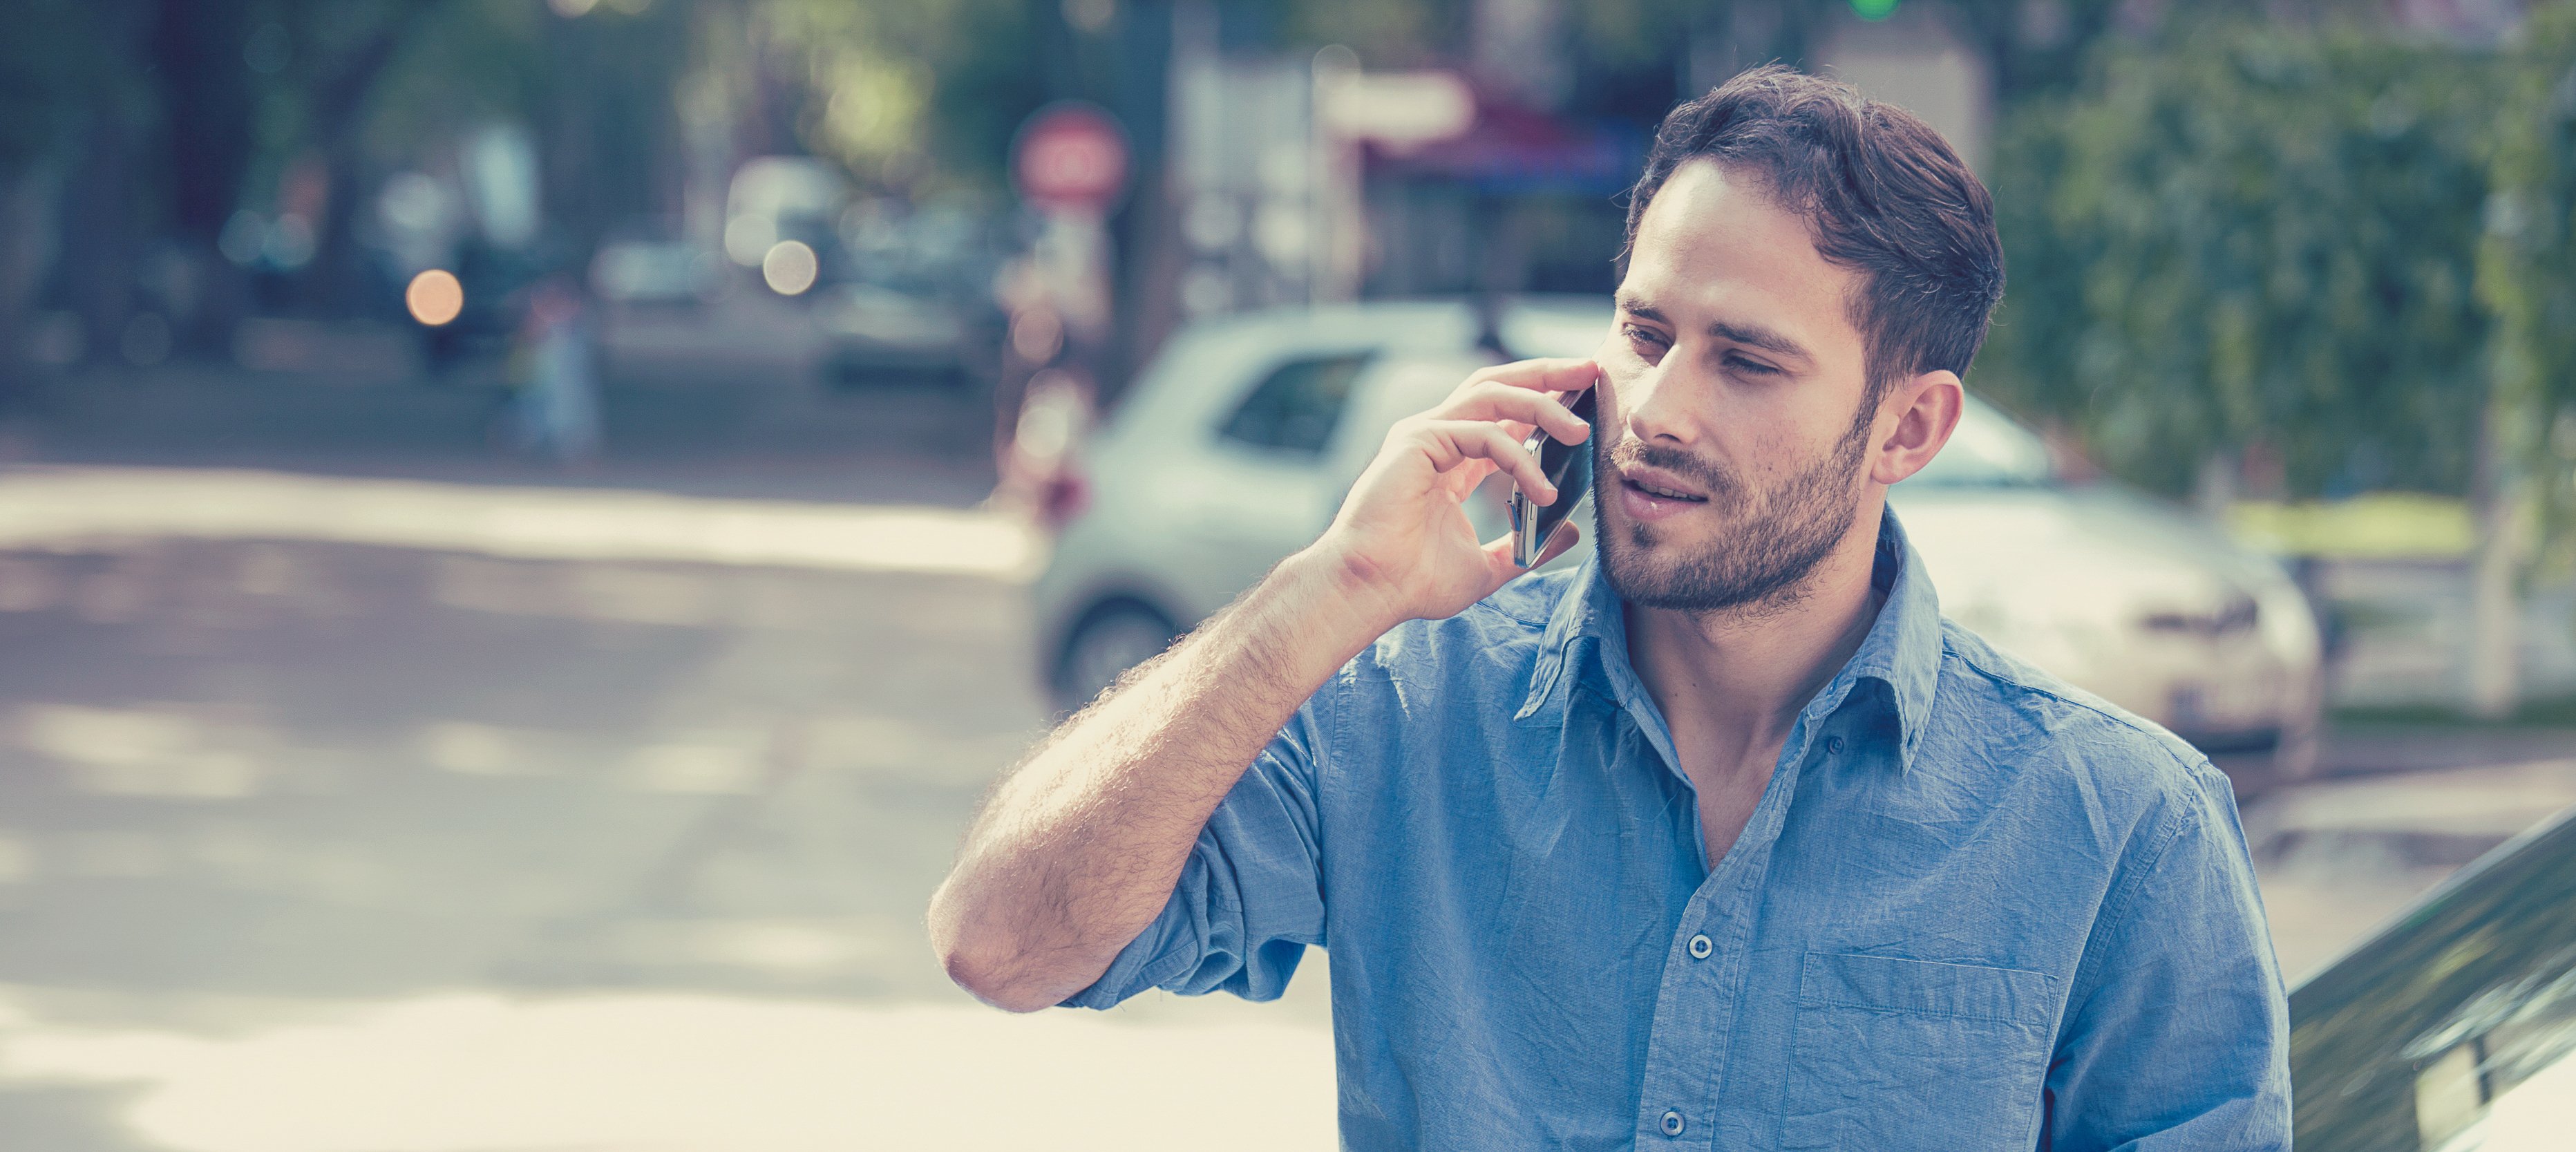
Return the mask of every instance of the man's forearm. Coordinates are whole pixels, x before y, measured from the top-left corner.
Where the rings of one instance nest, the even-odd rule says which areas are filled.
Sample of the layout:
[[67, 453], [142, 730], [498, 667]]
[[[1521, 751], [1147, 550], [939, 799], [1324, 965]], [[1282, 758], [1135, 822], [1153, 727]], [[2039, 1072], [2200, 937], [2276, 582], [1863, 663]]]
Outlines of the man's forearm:
[[933, 901], [929, 921], [934, 945], [958, 983], [994, 1004], [1023, 1011], [1049, 1006], [1089, 984], [1166, 904], [1201, 828], [1244, 771], [1302, 703], [1386, 626], [1353, 591], [1355, 580], [1331, 561], [1303, 553], [1284, 562], [1253, 591], [1065, 725], [998, 788], [971, 830], [959, 862]]

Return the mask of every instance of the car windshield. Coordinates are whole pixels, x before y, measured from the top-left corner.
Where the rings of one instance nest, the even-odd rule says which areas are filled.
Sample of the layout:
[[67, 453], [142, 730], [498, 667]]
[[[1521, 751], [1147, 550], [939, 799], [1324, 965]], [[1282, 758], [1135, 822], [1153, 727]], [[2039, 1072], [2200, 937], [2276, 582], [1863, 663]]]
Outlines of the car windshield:
[[2040, 437], [1984, 401], [1970, 396], [1958, 426], [1946, 446], [1927, 466], [1903, 483], [1910, 487], [2023, 487], [2048, 485], [2055, 480], [2048, 447]]

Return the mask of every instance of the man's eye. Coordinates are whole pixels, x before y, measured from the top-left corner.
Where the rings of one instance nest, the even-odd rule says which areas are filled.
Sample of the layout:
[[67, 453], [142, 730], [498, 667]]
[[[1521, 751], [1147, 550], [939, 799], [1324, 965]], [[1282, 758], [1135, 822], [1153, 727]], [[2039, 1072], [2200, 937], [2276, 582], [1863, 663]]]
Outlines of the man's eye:
[[1632, 343], [1657, 349], [1663, 348], [1665, 344], [1660, 335], [1650, 330], [1632, 324], [1623, 326], [1622, 330]]
[[1780, 374], [1781, 370], [1774, 366], [1739, 355], [1732, 354], [1725, 358], [1725, 363], [1734, 370], [1748, 374], [1760, 376]]

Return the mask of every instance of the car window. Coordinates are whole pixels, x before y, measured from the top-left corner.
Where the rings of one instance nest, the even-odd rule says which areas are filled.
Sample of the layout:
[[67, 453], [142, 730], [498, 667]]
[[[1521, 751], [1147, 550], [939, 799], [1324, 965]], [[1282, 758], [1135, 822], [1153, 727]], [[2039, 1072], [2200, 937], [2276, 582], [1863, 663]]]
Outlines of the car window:
[[1221, 427], [1222, 435], [1231, 440], [1259, 447], [1313, 455], [1322, 453], [1344, 412], [1357, 379], [1372, 357], [1372, 353], [1350, 353], [1292, 360], [1274, 369], [1243, 401]]
[[1971, 396], [1949, 441], [1928, 465], [1902, 483], [1916, 487], [1964, 487], [2031, 486], [2048, 484], [2054, 476], [2049, 451], [2044, 440], [1990, 405]]
[[2302, 1148], [2404, 1152], [2514, 1152], [2563, 1147], [2576, 1120], [2576, 819], [2572, 813], [2485, 858], [2403, 914], [2394, 925], [2291, 994], [2295, 1144]]

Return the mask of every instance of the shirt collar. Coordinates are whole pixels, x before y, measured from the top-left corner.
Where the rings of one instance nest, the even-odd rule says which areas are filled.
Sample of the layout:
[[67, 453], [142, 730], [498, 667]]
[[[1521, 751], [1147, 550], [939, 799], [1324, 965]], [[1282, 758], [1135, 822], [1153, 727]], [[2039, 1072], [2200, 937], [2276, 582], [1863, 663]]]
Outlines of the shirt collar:
[[[1875, 621], [1852, 657], [1810, 704], [1805, 714], [1810, 730], [1839, 708], [1862, 680], [1884, 683], [1898, 723], [1900, 764], [1910, 764], [1935, 695], [1942, 643], [1937, 595], [1892, 508], [1883, 512], [1872, 579], [1886, 595]], [[1615, 660], [1621, 672], [1625, 669], [1626, 639], [1620, 600], [1607, 581], [1597, 550], [1579, 569], [1570, 588], [1550, 614], [1525, 699], [1514, 719], [1532, 717], [1557, 691], [1559, 683], [1580, 659], [1578, 641], [1587, 640], [1615, 682], [1624, 678], [1607, 666]]]

